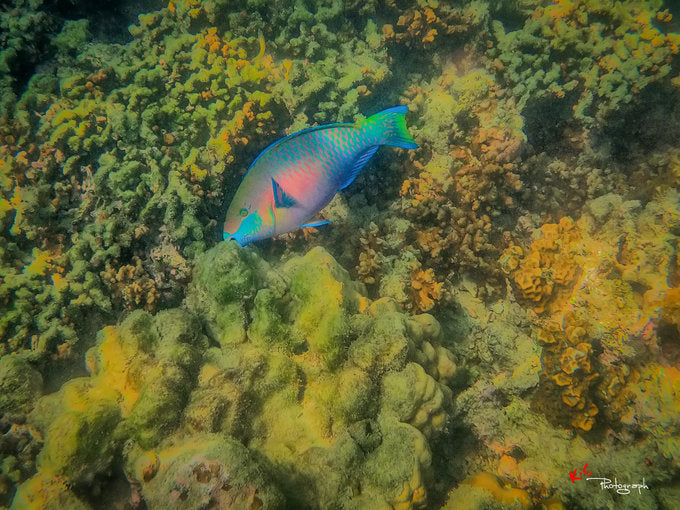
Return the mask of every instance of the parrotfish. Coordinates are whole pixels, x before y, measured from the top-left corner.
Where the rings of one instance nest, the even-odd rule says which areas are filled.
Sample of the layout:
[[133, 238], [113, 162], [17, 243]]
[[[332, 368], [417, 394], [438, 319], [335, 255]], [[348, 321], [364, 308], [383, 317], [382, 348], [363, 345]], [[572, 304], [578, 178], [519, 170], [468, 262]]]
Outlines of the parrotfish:
[[252, 242], [292, 231], [302, 227], [319, 226], [328, 222], [313, 219], [317, 213], [329, 203], [336, 193], [350, 185], [382, 144], [411, 150], [418, 147], [407, 129], [405, 118], [408, 106], [398, 106], [380, 112], [358, 123], [338, 123], [308, 128], [288, 136], [272, 144], [259, 154], [248, 169], [227, 211], [223, 229], [223, 239], [235, 239], [242, 247]]

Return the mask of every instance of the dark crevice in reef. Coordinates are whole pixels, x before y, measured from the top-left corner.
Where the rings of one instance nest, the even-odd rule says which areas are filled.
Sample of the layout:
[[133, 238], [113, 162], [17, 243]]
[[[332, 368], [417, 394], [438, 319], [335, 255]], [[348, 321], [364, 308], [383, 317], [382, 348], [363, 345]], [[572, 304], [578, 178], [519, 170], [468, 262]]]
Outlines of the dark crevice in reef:
[[46, 12], [64, 21], [68, 20], [87, 19], [89, 23], [89, 29], [95, 40], [108, 43], [125, 43], [132, 39], [126, 27], [136, 21], [138, 14], [163, 8], [168, 3], [160, 0], [143, 0], [131, 2], [112, 0], [86, 1], [72, 0], [68, 1], [58, 0], [51, 0], [45, 3]]
[[30, 79], [39, 68], [53, 64], [55, 57], [55, 49], [52, 44], [52, 39], [60, 32], [67, 21], [83, 19], [88, 20], [88, 30], [93, 41], [108, 43], [125, 43], [131, 40], [127, 27], [135, 22], [138, 14], [162, 8], [165, 2], [158, 0], [143, 0], [136, 2], [118, 2], [114, 0], [92, 1], [72, 1], [46, 0], [37, 10], [31, 10], [23, 2], [17, 0], [0, 2], [0, 63], [6, 66], [6, 71], [11, 79], [11, 86], [14, 93], [20, 95], [25, 89]]

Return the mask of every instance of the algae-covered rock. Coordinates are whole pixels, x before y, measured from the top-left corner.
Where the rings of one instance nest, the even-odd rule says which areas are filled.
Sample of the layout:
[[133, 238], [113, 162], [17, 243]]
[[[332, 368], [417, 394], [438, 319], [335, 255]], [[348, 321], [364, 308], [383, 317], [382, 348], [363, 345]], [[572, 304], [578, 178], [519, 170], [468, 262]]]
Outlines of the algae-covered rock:
[[[315, 248], [302, 257], [294, 257], [282, 265], [278, 279], [274, 269], [251, 263], [250, 268], [261, 267], [252, 279], [262, 286], [252, 300], [238, 301], [244, 313], [245, 342], [222, 344], [222, 349], [211, 350], [185, 414], [185, 426], [191, 430], [224, 431], [235, 435], [275, 466], [274, 477], [293, 507], [303, 507], [317, 501], [319, 506], [376, 507], [395, 504], [416, 506], [425, 503], [431, 458], [430, 441], [444, 432], [451, 406], [451, 391], [446, 385], [456, 370], [452, 353], [442, 346], [442, 331], [432, 316], [408, 316], [392, 298], [370, 302], [363, 285], [352, 281], [347, 272], [322, 248]], [[197, 272], [205, 271], [213, 257], [220, 257], [235, 270], [244, 265], [243, 256], [231, 255], [232, 247], [218, 247], [199, 260]], [[203, 305], [206, 311], [216, 310], [216, 299], [197, 282], [187, 301], [193, 306], [197, 295], [214, 300]], [[224, 339], [224, 333], [216, 322], [210, 333]], [[232, 305], [227, 299], [220, 304], [223, 311]], [[358, 484], [363, 487], [361, 496], [351, 488]]]
[[16, 354], [0, 357], [0, 408], [0, 412], [10, 414], [28, 412], [36, 400], [42, 394], [42, 376], [25, 358]]
[[[266, 263], [250, 250], [242, 250], [236, 242], [223, 242], [198, 258], [194, 275], [186, 300], [187, 307], [195, 313], [203, 317], [207, 331], [213, 338], [222, 344], [239, 343], [246, 339], [246, 311], [259, 289], [265, 287], [268, 278], [276, 278], [271, 273]], [[271, 288], [281, 287], [274, 282]]]
[[[479, 473], [467, 480], [449, 493], [447, 502], [441, 510], [519, 510], [531, 508], [531, 498], [528, 492], [520, 489], [509, 487], [503, 487], [498, 479], [493, 475], [486, 473]], [[561, 505], [554, 508], [563, 508]]]
[[58, 392], [39, 399], [28, 420], [43, 436], [44, 446], [38, 458], [38, 475], [57, 476], [75, 485], [90, 484], [94, 477], [109, 470], [124, 441], [132, 439], [144, 447], [152, 447], [173, 431], [185, 406], [199, 368], [201, 357], [198, 347], [206, 347], [206, 343], [194, 316], [185, 310], [179, 309], [160, 313], [155, 317], [143, 311], [132, 312], [118, 327], [109, 326], [100, 332], [96, 345], [87, 353], [86, 360], [92, 376], [69, 380]]
[[76, 378], [67, 382], [58, 393], [45, 397], [39, 402], [28, 420], [43, 433], [44, 446], [38, 457], [38, 472], [48, 476], [57, 476], [72, 483], [89, 483], [98, 474], [105, 472], [110, 467], [119, 444], [113, 433], [121, 418], [121, 412], [115, 390], [100, 386], [94, 386], [89, 378]]
[[135, 310], [117, 326], [104, 327], [85, 359], [92, 375], [67, 382], [57, 393], [40, 399], [29, 422], [44, 434], [45, 443], [39, 459], [39, 476], [60, 476], [76, 487], [84, 487], [96, 476], [120, 468], [115, 461], [123, 457], [135, 494], [150, 508], [196, 508], [210, 506], [238, 508], [281, 508], [284, 496], [290, 507], [407, 508], [426, 505], [432, 458], [431, 443], [444, 435], [452, 407], [452, 394], [447, 385], [456, 370], [453, 354], [444, 347], [442, 329], [432, 316], [409, 316], [390, 298], [370, 303], [363, 284], [355, 282], [324, 248], [316, 248], [275, 268], [263, 262], [254, 250], [240, 248], [234, 243], [222, 243], [198, 259], [186, 306], [153, 314]]
[[447, 407], [450, 407], [451, 399], [451, 390], [427, 374], [421, 365], [411, 362], [403, 370], [387, 374], [382, 380], [382, 395], [385, 410], [395, 415], [400, 421], [412, 424], [429, 437], [434, 431], [441, 431], [446, 423], [447, 419]]
[[349, 359], [356, 365], [370, 373], [383, 373], [389, 370], [397, 370], [403, 368], [408, 357], [410, 346], [410, 341], [406, 324], [406, 316], [400, 312], [397, 303], [389, 298], [382, 298], [371, 304], [367, 310], [368, 314], [355, 318], [355, 327], [359, 333], [358, 337], [349, 348]]
[[10, 508], [12, 510], [89, 510], [94, 508], [80, 498], [63, 483], [60, 480], [48, 475], [37, 475], [20, 485]]
[[82, 409], [66, 411], [55, 418], [47, 430], [45, 437], [45, 446], [38, 458], [38, 466], [41, 473], [48, 475], [62, 477], [74, 483], [89, 483], [96, 474], [105, 472], [110, 466], [118, 446], [113, 432], [120, 419], [120, 411], [114, 400], [94, 399], [83, 402]]
[[366, 302], [364, 284], [351, 281], [348, 272], [337, 263], [328, 252], [321, 248], [314, 248], [303, 257], [292, 259], [284, 266], [283, 271], [290, 280], [290, 291], [296, 298], [292, 305], [291, 316], [295, 318], [292, 328], [293, 334], [306, 341], [311, 351], [319, 355], [328, 366], [336, 366], [345, 356], [349, 338], [349, 315], [358, 311], [362, 302]]
[[381, 418], [379, 422], [382, 439], [381, 444], [367, 457], [363, 469], [368, 491], [375, 492], [376, 499], [382, 497], [389, 503], [396, 507], [411, 508], [422, 506], [427, 502], [427, 492], [425, 476], [430, 468], [432, 454], [425, 437], [415, 428], [391, 418]]
[[284, 498], [261, 463], [241, 443], [229, 438], [208, 434], [177, 438], [171, 438], [161, 444], [153, 451], [139, 451], [128, 456], [126, 473], [130, 479], [135, 481], [144, 500], [150, 509], [227, 508], [250, 510], [284, 508]]

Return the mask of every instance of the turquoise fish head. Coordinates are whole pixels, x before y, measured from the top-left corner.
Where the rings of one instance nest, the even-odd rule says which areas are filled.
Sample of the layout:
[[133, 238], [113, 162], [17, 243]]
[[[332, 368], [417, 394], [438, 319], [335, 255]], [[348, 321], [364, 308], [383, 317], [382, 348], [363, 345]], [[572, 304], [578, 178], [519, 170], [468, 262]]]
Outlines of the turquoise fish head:
[[[223, 232], [223, 240], [234, 239], [240, 246], [245, 246], [250, 243], [259, 240], [271, 237], [274, 232], [274, 227], [273, 214], [271, 214], [271, 208], [269, 208], [269, 214], [262, 215], [259, 210], [249, 210], [245, 208], [241, 208], [238, 212], [238, 218], [232, 218], [228, 213]], [[229, 232], [229, 225], [233, 229], [234, 225], [238, 225], [233, 232]]]

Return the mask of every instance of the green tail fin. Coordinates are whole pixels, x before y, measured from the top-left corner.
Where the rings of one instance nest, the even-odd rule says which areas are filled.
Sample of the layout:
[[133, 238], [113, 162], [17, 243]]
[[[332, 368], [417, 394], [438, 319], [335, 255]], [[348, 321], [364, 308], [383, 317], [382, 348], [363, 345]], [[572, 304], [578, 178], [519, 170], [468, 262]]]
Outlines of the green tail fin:
[[377, 138], [376, 145], [385, 145], [398, 147], [406, 149], [416, 149], [418, 146], [409, 132], [406, 125], [405, 115], [408, 110], [407, 106], [403, 105], [390, 108], [369, 117], [362, 123], [362, 127], [374, 132]]

